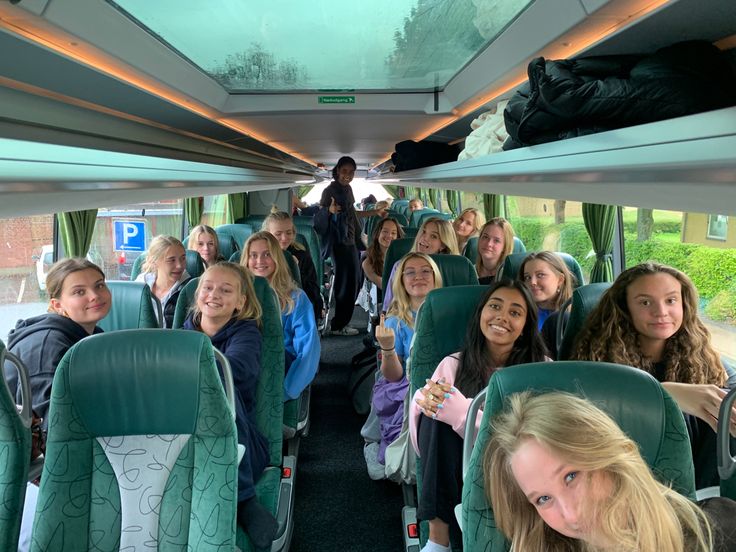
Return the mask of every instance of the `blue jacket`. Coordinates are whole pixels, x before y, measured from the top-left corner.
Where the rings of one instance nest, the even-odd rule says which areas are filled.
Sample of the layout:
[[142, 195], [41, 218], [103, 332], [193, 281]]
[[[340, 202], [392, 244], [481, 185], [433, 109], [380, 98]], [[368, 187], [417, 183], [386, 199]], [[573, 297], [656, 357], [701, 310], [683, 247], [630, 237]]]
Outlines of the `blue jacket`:
[[318, 369], [320, 357], [320, 343], [312, 305], [303, 290], [298, 289], [291, 294], [295, 304], [293, 310], [287, 314], [282, 311], [282, 320], [286, 358], [286, 373], [284, 381], [284, 400], [296, 399], [315, 377]]

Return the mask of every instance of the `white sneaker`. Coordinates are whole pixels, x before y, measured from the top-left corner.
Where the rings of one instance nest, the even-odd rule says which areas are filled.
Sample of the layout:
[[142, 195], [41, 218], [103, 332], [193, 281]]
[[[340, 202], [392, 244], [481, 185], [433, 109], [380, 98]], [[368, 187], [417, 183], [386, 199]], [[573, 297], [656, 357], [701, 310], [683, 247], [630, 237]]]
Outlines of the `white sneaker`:
[[356, 329], [349, 326], [346, 326], [339, 330], [331, 330], [329, 335], [336, 336], [353, 336], [358, 335], [359, 331]]

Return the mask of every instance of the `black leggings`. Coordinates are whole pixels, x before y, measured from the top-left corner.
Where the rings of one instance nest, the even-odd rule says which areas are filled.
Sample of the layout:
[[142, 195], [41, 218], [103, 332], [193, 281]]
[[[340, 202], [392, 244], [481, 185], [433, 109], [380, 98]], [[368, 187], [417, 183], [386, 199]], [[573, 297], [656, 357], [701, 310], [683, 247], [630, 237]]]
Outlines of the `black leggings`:
[[463, 439], [447, 424], [421, 415], [418, 428], [418, 442], [421, 464], [421, 487], [418, 499], [417, 518], [423, 520], [440, 519], [450, 526], [450, 542], [456, 546], [462, 546], [462, 535], [454, 513], [455, 506], [460, 503], [462, 496], [462, 459]]
[[331, 330], [339, 330], [346, 326], [352, 318], [355, 302], [358, 296], [361, 273], [360, 269], [358, 252], [355, 245], [341, 245], [333, 245], [332, 252], [335, 274], [334, 284], [335, 300], [335, 313], [331, 323]]

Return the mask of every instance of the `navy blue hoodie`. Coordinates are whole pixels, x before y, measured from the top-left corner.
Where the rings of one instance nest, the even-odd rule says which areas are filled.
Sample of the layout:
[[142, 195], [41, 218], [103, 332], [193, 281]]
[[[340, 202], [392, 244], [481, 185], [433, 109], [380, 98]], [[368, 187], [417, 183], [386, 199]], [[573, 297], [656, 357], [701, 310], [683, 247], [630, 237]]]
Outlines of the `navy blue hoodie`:
[[[48, 423], [47, 416], [53, 379], [57, 366], [68, 349], [81, 340], [89, 335], [83, 327], [69, 318], [56, 314], [49, 313], [17, 322], [15, 329], [11, 330], [8, 339], [8, 350], [19, 358], [28, 369], [32, 396], [32, 407], [43, 420], [43, 428], [47, 429]], [[20, 403], [20, 389], [17, 389], [17, 372], [13, 366], [5, 366], [5, 374], [11, 392], [16, 392], [16, 400]], [[100, 328], [96, 326], [94, 333], [103, 333]]]

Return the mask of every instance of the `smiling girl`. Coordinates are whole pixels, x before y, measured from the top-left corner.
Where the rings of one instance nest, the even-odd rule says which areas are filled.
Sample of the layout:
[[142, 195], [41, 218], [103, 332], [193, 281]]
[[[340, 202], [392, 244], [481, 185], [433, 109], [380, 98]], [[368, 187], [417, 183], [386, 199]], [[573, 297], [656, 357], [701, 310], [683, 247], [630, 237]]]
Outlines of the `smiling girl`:
[[[603, 295], [597, 307], [591, 312], [575, 344], [574, 359], [613, 362], [637, 367], [653, 375], [672, 396], [685, 414], [695, 462], [697, 489], [718, 484], [715, 448], [715, 431], [721, 402], [727, 389], [736, 384], [736, 372], [722, 360], [711, 344], [710, 333], [697, 315], [698, 295], [693, 283], [685, 274], [674, 268], [656, 263], [645, 263], [630, 268], [623, 272]], [[736, 429], [736, 424], [732, 423], [732, 435]]]
[[[423, 253], [428, 255], [437, 254], [459, 254], [455, 233], [450, 222], [440, 218], [430, 217], [424, 221], [418, 232], [411, 250], [411, 252]], [[398, 264], [398, 261], [394, 266], [389, 277], [389, 281], [384, 292], [383, 311], [387, 312], [393, 299], [392, 285]]]
[[460, 215], [453, 221], [452, 225], [455, 232], [458, 244], [459, 254], [463, 254], [467, 245], [469, 238], [479, 235], [479, 231], [485, 225], [485, 216], [477, 208], [467, 208], [460, 213]]
[[[462, 449], [467, 411], [473, 397], [486, 386], [492, 374], [506, 366], [547, 360], [545, 349], [537, 328], [536, 308], [527, 288], [519, 281], [504, 280], [493, 284], [482, 297], [468, 325], [466, 342], [462, 350], [443, 359], [425, 386], [416, 392], [410, 412], [410, 428], [413, 444], [422, 460], [422, 487], [417, 510], [418, 519], [429, 520], [429, 540], [422, 552], [445, 552], [449, 550], [451, 535], [454, 542], [460, 543], [460, 534], [453, 510], [460, 501], [462, 486]], [[480, 413], [475, 425], [480, 423]]]
[[254, 275], [266, 278], [277, 296], [281, 310], [286, 358], [286, 374], [284, 380], [284, 400], [296, 399], [315, 377], [318, 368], [320, 356], [320, 342], [312, 307], [305, 293], [297, 287], [290, 274], [287, 262], [276, 238], [269, 232], [262, 231], [251, 235], [245, 244], [240, 263]]
[[514, 232], [510, 223], [502, 217], [496, 217], [487, 222], [481, 229], [478, 240], [478, 254], [476, 262], [476, 268], [479, 279], [479, 283], [484, 285], [489, 284], [495, 279], [498, 270], [503, 264], [506, 257], [512, 253], [514, 245]]
[[541, 331], [544, 323], [551, 314], [559, 310], [563, 303], [572, 296], [574, 278], [564, 261], [557, 254], [547, 251], [542, 251], [528, 254], [524, 259], [519, 269], [518, 278], [527, 285], [538, 308], [538, 326]]
[[[52, 383], [57, 365], [68, 349], [85, 337], [103, 331], [95, 325], [108, 314], [111, 307], [112, 298], [102, 270], [95, 264], [85, 259], [70, 258], [59, 261], [52, 266], [47, 275], [47, 291], [50, 299], [47, 314], [19, 321], [8, 337], [8, 350], [20, 358], [27, 368], [30, 378], [33, 408], [43, 420], [43, 429], [49, 424], [46, 418], [49, 405]], [[17, 383], [17, 372], [12, 368], [6, 375], [10, 390], [15, 395]]]
[[164, 319], [159, 321], [164, 328], [171, 328], [177, 300], [183, 285], [189, 281], [190, 277], [186, 270], [186, 251], [181, 241], [174, 237], [161, 235], [154, 238], [150, 243], [142, 271], [135, 280], [148, 284], [153, 295], [157, 298], [161, 305]]
[[382, 277], [385, 255], [388, 248], [392, 241], [399, 238], [403, 238], [404, 234], [403, 230], [397, 221], [392, 218], [384, 218], [376, 226], [370, 244], [367, 249], [365, 258], [362, 263], [362, 268], [366, 277], [380, 289], [383, 289]]
[[198, 225], [191, 230], [187, 249], [199, 252], [206, 268], [219, 261], [224, 260], [219, 251], [219, 240], [216, 232], [212, 227], [205, 225]]
[[245, 454], [238, 467], [238, 521], [258, 548], [269, 547], [276, 533], [278, 523], [269, 511], [262, 507], [255, 496], [255, 484], [268, 462], [268, 442], [256, 427], [255, 408], [257, 383], [261, 370], [260, 362], [261, 338], [259, 327], [262, 310], [256, 296], [252, 276], [242, 267], [234, 263], [222, 262], [209, 267], [199, 279], [192, 312], [184, 323], [184, 329], [200, 331], [210, 337], [213, 346], [223, 353], [230, 363], [235, 391], [236, 426], [239, 443], [245, 446]]

